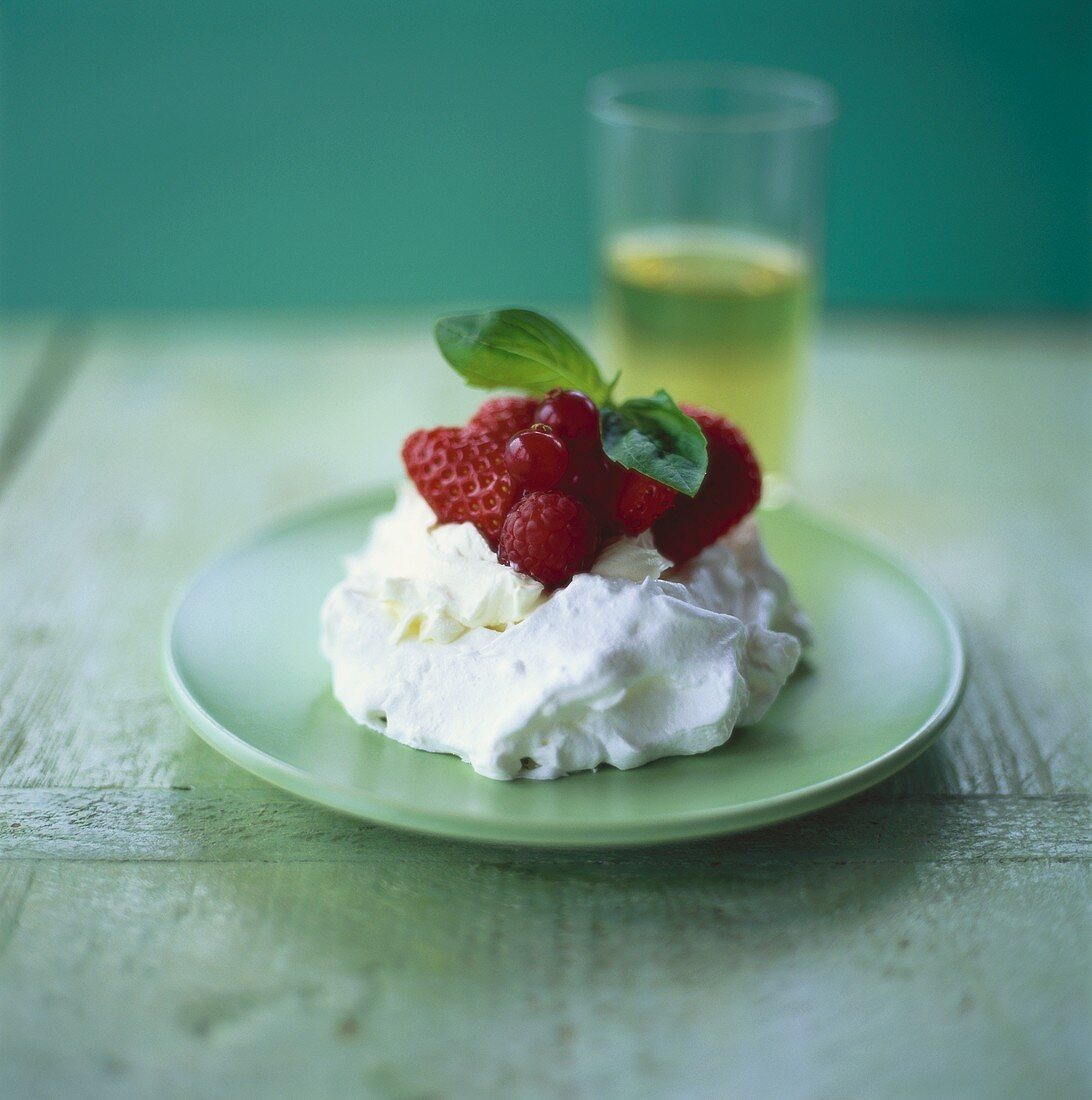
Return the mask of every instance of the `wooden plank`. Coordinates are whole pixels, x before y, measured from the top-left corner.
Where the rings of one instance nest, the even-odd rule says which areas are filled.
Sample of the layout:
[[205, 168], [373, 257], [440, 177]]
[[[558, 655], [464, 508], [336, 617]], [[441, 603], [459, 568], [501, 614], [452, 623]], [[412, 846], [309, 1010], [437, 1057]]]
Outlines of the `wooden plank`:
[[395, 858], [359, 863], [40, 863], [0, 973], [0, 1091], [11, 1096], [412, 1096], [615, 1097], [1078, 1096], [1087, 1095], [1087, 1044], [1079, 1013], [1088, 993], [1080, 958], [1087, 943], [1088, 879], [1051, 860], [980, 865], [938, 863], [685, 865], [552, 867], [521, 859], [469, 868], [451, 845], [452, 861]]
[[18, 928], [24, 905], [34, 878], [36, 867], [31, 863], [4, 861], [0, 863], [0, 966], [11, 939]]
[[[342, 816], [265, 787], [231, 792], [169, 789], [7, 789], [0, 806], [0, 859], [259, 861], [275, 853], [279, 861], [370, 862], [398, 859], [465, 863], [467, 867], [513, 861], [513, 849], [481, 844], [439, 845], [429, 838], [406, 834]], [[838, 807], [753, 834], [647, 849], [525, 852], [517, 858], [528, 866], [577, 867], [586, 865], [653, 868], [705, 866], [712, 860], [740, 865], [812, 862], [987, 862], [999, 860], [1089, 860], [1089, 804], [1086, 797], [918, 797], [897, 802], [864, 795]]]
[[473, 398], [437, 360], [422, 321], [423, 337], [347, 330], [295, 333], [214, 330], [166, 339], [159, 328], [134, 328], [102, 343], [69, 392], [20, 478], [0, 504], [0, 631], [4, 632], [0, 670], [0, 772], [6, 785], [166, 785], [207, 779], [219, 785], [250, 785], [253, 781], [200, 746], [163, 697], [158, 666], [158, 633], [167, 602], [184, 577], [215, 547], [286, 504], [366, 482], [390, 480], [398, 466], [396, 439], [421, 417], [442, 420], [445, 410], [472, 408]]
[[1087, 718], [1092, 709], [1092, 607], [1087, 581], [1092, 565], [1092, 432], [1092, 337], [1085, 322], [850, 319], [829, 328], [818, 362], [799, 460], [802, 496], [870, 527], [919, 560], [948, 589], [962, 617], [970, 646], [971, 677], [962, 710], [937, 746], [883, 788], [890, 793], [948, 791], [1049, 794], [1088, 790]]
[[461, 417], [476, 400], [438, 365], [423, 317], [414, 337], [401, 318], [377, 326], [131, 327], [106, 332], [50, 417], [41, 417], [0, 502], [0, 1095], [454, 1095], [607, 1096], [1084, 1095], [1088, 1090], [1088, 941], [1087, 654], [1087, 435], [1079, 419], [1090, 398], [1083, 333], [1069, 327], [845, 323], [830, 336], [817, 376], [803, 467], [806, 496], [878, 528], [939, 572], [967, 618], [974, 673], [964, 709], [934, 751], [869, 797], [751, 836], [634, 852], [535, 853], [412, 837], [329, 814], [270, 790], [215, 755], [185, 729], [159, 688], [157, 629], [171, 591], [209, 550], [282, 506], [396, 473], [398, 440], [414, 425]]
[[[463, 417], [476, 400], [437, 359], [423, 317], [410, 337], [404, 319], [380, 327], [116, 329], [106, 333], [0, 505], [0, 628], [5, 656], [0, 663], [0, 784], [11, 786], [250, 786], [255, 782], [199, 745], [167, 703], [159, 685], [157, 642], [161, 614], [177, 585], [208, 551], [284, 505], [396, 475], [399, 439], [413, 426]], [[919, 322], [886, 339], [883, 328], [850, 326], [835, 332], [817, 373], [811, 435], [802, 462], [805, 495], [879, 527], [941, 574], [967, 619], [974, 669], [965, 707], [937, 747], [883, 790], [893, 798], [905, 793], [1048, 794], [1087, 790], [1087, 766], [1081, 748], [1090, 692], [1086, 653], [1088, 548], [1079, 507], [1087, 442], [1078, 415], [1089, 389], [1080, 343], [1066, 330], [1001, 330], [971, 323], [942, 330]], [[1042, 544], [1051, 546], [1051, 568], [1041, 567]]]
[[0, 492], [16, 471], [22, 458], [32, 445], [86, 351], [90, 330], [86, 323], [67, 321], [47, 316], [5, 319], [0, 325]]
[[12, 408], [19, 400], [28, 381], [39, 365], [51, 334], [57, 326], [58, 319], [50, 315], [0, 317], [0, 423], [6, 423]]

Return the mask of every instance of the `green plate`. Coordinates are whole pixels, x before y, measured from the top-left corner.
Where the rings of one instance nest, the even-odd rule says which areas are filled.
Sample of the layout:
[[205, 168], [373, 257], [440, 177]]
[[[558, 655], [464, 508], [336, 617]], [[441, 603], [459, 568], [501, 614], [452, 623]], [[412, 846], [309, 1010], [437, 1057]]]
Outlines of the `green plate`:
[[793, 505], [760, 514], [763, 538], [812, 619], [817, 642], [808, 668], [799, 671], [760, 725], [737, 733], [726, 746], [701, 756], [668, 758], [628, 772], [607, 768], [554, 781], [495, 781], [482, 777], [456, 758], [410, 749], [355, 724], [331, 697], [328, 667], [318, 651], [319, 609], [328, 589], [342, 577], [342, 557], [362, 544], [370, 519], [391, 505], [389, 492], [324, 505], [273, 525], [205, 570], [189, 586], [169, 618], [164, 643], [167, 681], [172, 696], [199, 735], [235, 763], [273, 784], [325, 806], [390, 825], [461, 838], [535, 845], [609, 845], [657, 842], [751, 829], [827, 806], [893, 774], [927, 748], [957, 704], [964, 678], [964, 656], [957, 624], [943, 597], [891, 554]]

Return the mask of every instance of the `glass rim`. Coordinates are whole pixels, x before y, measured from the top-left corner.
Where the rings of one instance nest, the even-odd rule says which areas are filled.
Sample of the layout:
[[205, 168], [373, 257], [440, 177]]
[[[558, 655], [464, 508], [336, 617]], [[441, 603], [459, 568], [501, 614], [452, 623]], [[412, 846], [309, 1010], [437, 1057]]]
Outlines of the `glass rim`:
[[[733, 63], [668, 63], [619, 68], [596, 75], [588, 84], [588, 110], [602, 122], [665, 130], [754, 133], [817, 128], [830, 124], [838, 117], [838, 99], [833, 86], [821, 79], [789, 70]], [[644, 106], [626, 102], [624, 97], [640, 92], [700, 90], [717, 89], [759, 92], [784, 97], [785, 104], [763, 110], [732, 112], [703, 112]]]

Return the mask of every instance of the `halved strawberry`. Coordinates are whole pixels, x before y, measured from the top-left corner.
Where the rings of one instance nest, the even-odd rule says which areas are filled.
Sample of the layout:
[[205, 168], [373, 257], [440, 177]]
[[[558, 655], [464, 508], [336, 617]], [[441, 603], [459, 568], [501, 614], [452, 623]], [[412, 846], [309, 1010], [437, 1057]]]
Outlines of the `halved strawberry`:
[[403, 442], [402, 457], [407, 473], [440, 522], [472, 522], [492, 546], [496, 548], [505, 516], [516, 498], [516, 491], [504, 460], [505, 440], [463, 428], [441, 428], [415, 431]]

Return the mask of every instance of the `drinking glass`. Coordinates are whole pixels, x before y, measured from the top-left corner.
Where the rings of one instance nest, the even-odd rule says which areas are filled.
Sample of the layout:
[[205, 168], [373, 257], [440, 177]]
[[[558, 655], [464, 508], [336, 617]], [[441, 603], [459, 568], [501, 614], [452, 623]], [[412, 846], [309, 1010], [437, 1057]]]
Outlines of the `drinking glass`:
[[833, 89], [818, 79], [782, 71], [734, 65], [642, 66], [600, 75], [590, 85], [598, 216], [601, 321], [608, 365], [621, 373], [620, 390], [624, 396], [649, 394], [663, 386], [678, 401], [699, 404], [723, 413], [747, 432], [766, 473], [785, 476], [818, 296], [824, 223], [825, 171], [830, 127], [837, 113]]

